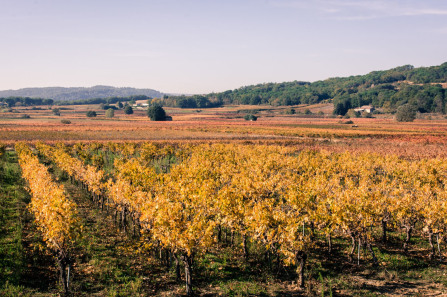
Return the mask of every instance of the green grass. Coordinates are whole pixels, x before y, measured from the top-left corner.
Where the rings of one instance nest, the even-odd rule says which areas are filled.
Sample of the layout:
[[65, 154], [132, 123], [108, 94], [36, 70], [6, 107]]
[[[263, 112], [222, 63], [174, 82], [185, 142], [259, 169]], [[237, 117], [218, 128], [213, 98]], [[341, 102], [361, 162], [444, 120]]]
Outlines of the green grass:
[[25, 256], [23, 244], [23, 235], [25, 206], [29, 201], [29, 197], [23, 188], [23, 184], [20, 175], [18, 164], [14, 154], [10, 152], [6, 152], [0, 160], [0, 262], [0, 295], [11, 296], [17, 296], [16, 292], [22, 292], [26, 291], [22, 285], [21, 280], [23, 276], [25, 267]]

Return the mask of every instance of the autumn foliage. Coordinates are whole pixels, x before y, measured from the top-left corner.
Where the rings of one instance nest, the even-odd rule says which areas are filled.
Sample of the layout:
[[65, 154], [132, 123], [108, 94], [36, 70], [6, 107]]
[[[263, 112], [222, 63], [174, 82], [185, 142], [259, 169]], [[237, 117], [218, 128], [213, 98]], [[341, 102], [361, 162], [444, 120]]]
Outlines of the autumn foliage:
[[[42, 236], [44, 241], [49, 249], [55, 252], [60, 266], [61, 278], [65, 293], [68, 293], [70, 268], [72, 265], [72, 261], [70, 257], [70, 252], [73, 247], [75, 239], [80, 235], [81, 229], [79, 218], [77, 214], [77, 208], [76, 204], [67, 198], [63, 186], [55, 182], [45, 166], [39, 163], [38, 157], [34, 155], [26, 144], [19, 142], [16, 146], [23, 178], [26, 180], [31, 197], [31, 202], [29, 208], [34, 217], [36, 225]], [[65, 271], [68, 265], [68, 275]]]
[[[347, 257], [354, 261], [354, 251], [362, 246], [368, 250], [373, 263], [378, 264], [374, 249], [376, 230], [381, 230], [383, 240], [387, 239], [387, 231], [402, 228], [407, 233], [402, 245], [402, 250], [408, 250], [412, 234], [417, 230], [428, 237], [431, 248], [429, 252], [431, 259], [435, 256], [434, 239], [440, 245], [447, 231], [447, 197], [445, 189], [447, 178], [447, 164], [444, 159], [406, 159], [395, 156], [370, 153], [335, 153], [313, 150], [298, 150], [292, 146], [264, 145], [218, 144], [181, 145], [174, 147], [170, 145], [161, 146], [149, 143], [140, 144], [110, 144], [90, 144], [91, 152], [113, 150], [116, 154], [113, 169], [108, 175], [101, 169], [86, 164], [69, 153], [75, 152], [85, 160], [97, 160], [92, 156], [85, 155], [87, 147], [78, 150], [59, 144], [53, 147], [42, 144], [36, 145], [40, 152], [97, 196], [101, 206], [114, 209], [124, 227], [131, 220], [148, 243], [152, 242], [184, 262], [187, 281], [187, 293], [192, 294], [192, 265], [195, 257], [200, 256], [219, 243], [222, 231], [241, 236], [243, 254], [249, 258], [248, 242], [255, 242], [267, 252], [278, 255], [285, 265], [296, 265], [299, 285], [304, 286], [304, 269], [310, 250], [316, 247], [316, 238], [325, 238], [328, 248], [331, 253], [333, 238], [347, 238], [353, 243]], [[165, 170], [155, 169], [154, 162], [167, 156], [175, 156], [177, 161]]]

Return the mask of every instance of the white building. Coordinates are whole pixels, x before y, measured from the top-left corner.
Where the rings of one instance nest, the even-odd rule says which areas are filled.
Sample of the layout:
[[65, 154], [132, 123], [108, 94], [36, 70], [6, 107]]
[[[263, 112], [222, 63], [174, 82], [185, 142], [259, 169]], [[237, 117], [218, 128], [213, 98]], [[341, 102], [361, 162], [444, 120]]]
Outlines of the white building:
[[364, 105], [366, 106], [359, 107], [354, 109], [354, 111], [359, 112], [365, 112], [372, 113], [375, 109], [374, 107], [369, 105]]

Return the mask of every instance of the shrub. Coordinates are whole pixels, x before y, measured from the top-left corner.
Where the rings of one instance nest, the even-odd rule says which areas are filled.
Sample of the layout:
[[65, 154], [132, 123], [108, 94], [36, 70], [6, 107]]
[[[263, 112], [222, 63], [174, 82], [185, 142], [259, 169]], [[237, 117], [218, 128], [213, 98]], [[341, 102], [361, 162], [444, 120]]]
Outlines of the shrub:
[[100, 105], [101, 109], [105, 110], [112, 109], [117, 110], [118, 108], [114, 106], [106, 104], [102, 104]]
[[286, 110], [285, 114], [296, 114], [296, 110], [293, 108]]
[[97, 115], [95, 111], [87, 111], [86, 116], [89, 117], [96, 117]]
[[154, 106], [148, 107], [147, 114], [151, 121], [165, 121], [166, 119], [166, 113], [164, 109], [161, 106], [158, 105]]
[[304, 112], [304, 114], [309, 115], [313, 113], [309, 110], [311, 109], [306, 109]]
[[130, 115], [128, 114], [133, 114], [133, 108], [129, 105], [127, 105], [124, 109], [124, 113]]
[[416, 117], [416, 108], [408, 103], [397, 108], [397, 110], [395, 116], [396, 121], [401, 122], [413, 122]]
[[257, 119], [258, 118], [254, 115], [252, 114], [248, 114], [244, 116], [244, 119], [248, 121], [256, 121]]
[[362, 117], [365, 118], [373, 118], [373, 117], [372, 113], [368, 112], [366, 112], [366, 111], [362, 113]]
[[114, 109], [110, 108], [106, 110], [105, 115], [107, 118], [113, 118], [114, 116]]
[[53, 114], [57, 116], [60, 116], [60, 109], [58, 108], [53, 108], [52, 111]]
[[360, 117], [361, 114], [353, 109], [349, 109], [346, 114], [350, 116], [352, 118], [356, 118]]
[[63, 124], [71, 124], [71, 121], [66, 119], [62, 119], [61, 122]]

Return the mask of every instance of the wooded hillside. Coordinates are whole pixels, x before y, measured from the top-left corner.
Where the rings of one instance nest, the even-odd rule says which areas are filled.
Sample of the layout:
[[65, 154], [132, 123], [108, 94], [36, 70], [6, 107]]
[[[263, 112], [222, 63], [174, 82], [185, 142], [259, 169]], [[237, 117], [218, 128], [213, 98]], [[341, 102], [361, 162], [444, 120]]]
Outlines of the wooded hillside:
[[[184, 107], [204, 107], [208, 104], [215, 106], [219, 104], [245, 104], [256, 105], [261, 104], [282, 105], [313, 104], [328, 100], [333, 100], [334, 105], [342, 104], [349, 108], [370, 104], [376, 107], [383, 107], [391, 111], [404, 104], [409, 103], [416, 106], [419, 112], [434, 112], [445, 113], [445, 105], [447, 74], [447, 63], [438, 66], [414, 68], [411, 64], [383, 71], [374, 71], [368, 74], [341, 78], [330, 78], [324, 81], [308, 82], [297, 81], [278, 83], [266, 83], [244, 87], [219, 93], [213, 93], [197, 97], [174, 96], [164, 98], [164, 105]], [[197, 100], [203, 104], [196, 104]]]

